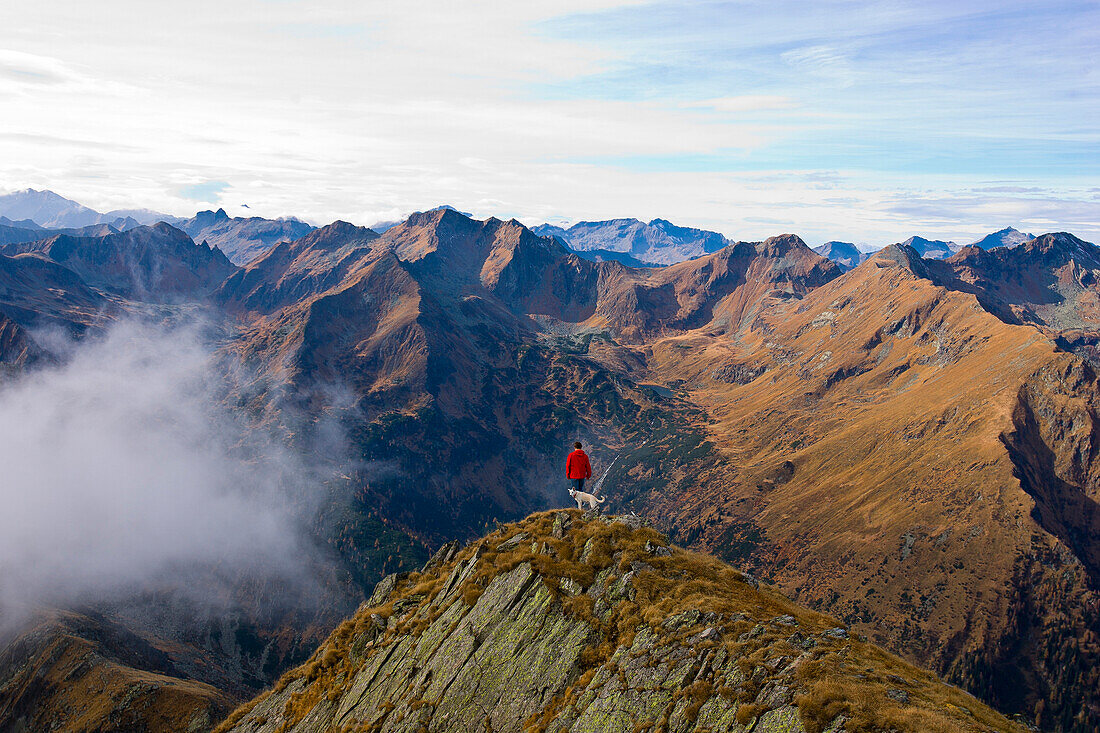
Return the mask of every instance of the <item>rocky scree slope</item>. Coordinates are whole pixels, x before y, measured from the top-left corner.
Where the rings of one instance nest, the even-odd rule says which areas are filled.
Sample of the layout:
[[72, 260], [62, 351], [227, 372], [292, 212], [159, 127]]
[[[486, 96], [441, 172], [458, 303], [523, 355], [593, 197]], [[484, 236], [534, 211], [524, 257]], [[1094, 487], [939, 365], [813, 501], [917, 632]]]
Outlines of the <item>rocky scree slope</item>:
[[1019, 728], [965, 693], [852, 636], [831, 618], [798, 607], [722, 562], [673, 547], [635, 516], [593, 517], [574, 510], [541, 513], [502, 528], [460, 551], [456, 542], [442, 547], [420, 573], [387, 576], [355, 616], [340, 626], [306, 664], [283, 677], [273, 689], [236, 711], [218, 728], [218, 732], [333, 731], [754, 731], [758, 733], [879, 730], [912, 731], [999, 731]]

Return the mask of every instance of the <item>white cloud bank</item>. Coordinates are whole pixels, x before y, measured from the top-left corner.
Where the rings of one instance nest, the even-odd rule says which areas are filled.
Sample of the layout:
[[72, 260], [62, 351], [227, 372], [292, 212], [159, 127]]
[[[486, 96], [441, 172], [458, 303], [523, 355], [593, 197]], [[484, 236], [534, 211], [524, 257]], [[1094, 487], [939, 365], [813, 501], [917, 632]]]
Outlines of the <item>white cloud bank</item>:
[[[131, 323], [116, 326], [105, 337], [76, 347], [63, 366], [48, 368], [0, 386], [0, 622], [16, 620], [37, 605], [67, 605], [101, 599], [127, 588], [172, 585], [194, 568], [214, 566], [223, 577], [249, 571], [254, 577], [299, 580], [313, 554], [289, 505], [288, 491], [299, 492], [295, 500], [307, 509], [309, 472], [285, 449], [247, 434], [217, 402], [217, 384], [210, 379], [210, 353], [192, 330], [169, 331]], [[175, 588], [195, 600], [214, 595], [209, 588]]]

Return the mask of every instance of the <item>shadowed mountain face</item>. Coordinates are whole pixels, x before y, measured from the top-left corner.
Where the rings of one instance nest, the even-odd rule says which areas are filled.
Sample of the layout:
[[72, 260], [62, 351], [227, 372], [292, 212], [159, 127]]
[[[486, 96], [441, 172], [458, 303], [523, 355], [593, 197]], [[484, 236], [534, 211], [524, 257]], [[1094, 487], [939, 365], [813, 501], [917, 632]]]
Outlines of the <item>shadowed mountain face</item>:
[[889, 246], [847, 272], [791, 235], [734, 244], [668, 267], [642, 268], [582, 258], [552, 237], [541, 237], [514, 221], [474, 220], [450, 209], [415, 214], [382, 234], [339, 222], [275, 246], [239, 269], [182, 234], [146, 228], [89, 241], [54, 237], [0, 262], [0, 341], [11, 364], [29, 363], [36, 322], [96, 323], [165, 296], [138, 283], [157, 282], [148, 266], [128, 276], [104, 250], [172, 252], [162, 289], [187, 303], [205, 302], [223, 326], [219, 348], [241, 359], [227, 400], [301, 447], [322, 417], [336, 418], [356, 459], [317, 526], [354, 582], [366, 589], [380, 571], [445, 540], [478, 536], [497, 521], [565, 504], [561, 462], [573, 439], [586, 443], [610, 507], [643, 513], [677, 540], [764, 575], [802, 603], [839, 617], [876, 641], [1010, 711], [1023, 711], [1049, 729], [1092, 730], [1098, 719], [1100, 533], [1095, 442], [1098, 387], [1089, 352], [1100, 250], [1067, 234], [1045, 235], [1009, 250], [968, 248], [945, 260], [924, 259], [909, 245]]
[[[86, 327], [99, 321], [103, 312], [109, 307], [108, 300], [100, 293], [94, 290], [73, 271], [41, 254], [33, 252], [11, 256], [4, 255], [0, 247], [0, 311], [22, 328], [38, 328], [48, 326], [60, 326], [66, 331], [73, 334], [81, 333]], [[0, 354], [0, 359], [10, 359], [11, 354]], [[24, 333], [17, 342], [24, 343]], [[17, 341], [11, 341], [8, 346], [13, 346]]]
[[129, 630], [102, 617], [66, 612], [49, 613], [13, 640], [0, 653], [0, 728], [12, 731], [67, 730], [86, 731], [105, 729], [163, 731], [209, 730], [232, 706], [232, 697], [210, 685], [187, 678], [172, 662], [169, 656]]
[[235, 268], [218, 249], [196, 244], [183, 232], [167, 224], [160, 223], [153, 226], [143, 226], [123, 232], [114, 232], [101, 237], [77, 237], [61, 234], [34, 242], [4, 245], [0, 251], [9, 255], [37, 253], [71, 270], [89, 285], [112, 291], [122, 295], [151, 300], [160, 300], [206, 294], [223, 281]]
[[35, 343], [24, 328], [0, 312], [0, 367], [8, 369], [20, 369], [35, 365], [46, 356], [45, 352]]
[[313, 230], [312, 226], [294, 218], [272, 220], [259, 217], [230, 217], [222, 208], [215, 211], [201, 211], [190, 219], [178, 221], [175, 225], [198, 242], [205, 242], [219, 249], [235, 264], [243, 265], [264, 253], [274, 244], [298, 239]]
[[339, 221], [312, 232], [294, 242], [282, 242], [272, 247], [230, 277], [218, 288], [213, 298], [236, 311], [269, 313], [325, 291], [339, 284], [369, 250], [369, 244], [379, 236], [371, 230]]
[[100, 224], [74, 229], [53, 229], [47, 230], [36, 226], [30, 227], [26, 226], [20, 227], [0, 224], [0, 245], [12, 244], [36, 241], [51, 236], [61, 234], [77, 237], [100, 237], [115, 233], [120, 230], [106, 224]]

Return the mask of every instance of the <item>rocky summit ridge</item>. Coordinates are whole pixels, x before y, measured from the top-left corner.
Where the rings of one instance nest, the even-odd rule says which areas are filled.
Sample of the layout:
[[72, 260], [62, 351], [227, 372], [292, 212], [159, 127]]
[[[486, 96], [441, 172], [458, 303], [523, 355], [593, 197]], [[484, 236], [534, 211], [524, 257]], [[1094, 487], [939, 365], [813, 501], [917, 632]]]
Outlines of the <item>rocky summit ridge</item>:
[[598, 517], [573, 510], [540, 513], [502, 528], [460, 550], [457, 543], [445, 544], [420, 572], [386, 576], [355, 615], [337, 628], [306, 664], [288, 673], [269, 691], [237, 710], [218, 728], [218, 732], [359, 731], [728, 731], [766, 733], [879, 730], [912, 731], [999, 731], [1020, 729], [969, 695], [859, 639], [832, 618], [799, 607], [750, 577], [712, 558], [669, 546], [663, 537], [636, 516]]

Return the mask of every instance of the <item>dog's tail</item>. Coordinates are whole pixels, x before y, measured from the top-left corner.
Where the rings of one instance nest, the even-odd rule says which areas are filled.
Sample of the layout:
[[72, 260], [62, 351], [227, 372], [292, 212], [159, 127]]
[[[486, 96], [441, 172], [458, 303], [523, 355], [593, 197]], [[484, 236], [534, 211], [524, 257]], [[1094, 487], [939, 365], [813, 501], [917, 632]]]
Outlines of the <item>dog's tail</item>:
[[596, 499], [598, 503], [603, 504], [606, 499], [606, 497], [599, 497]]

